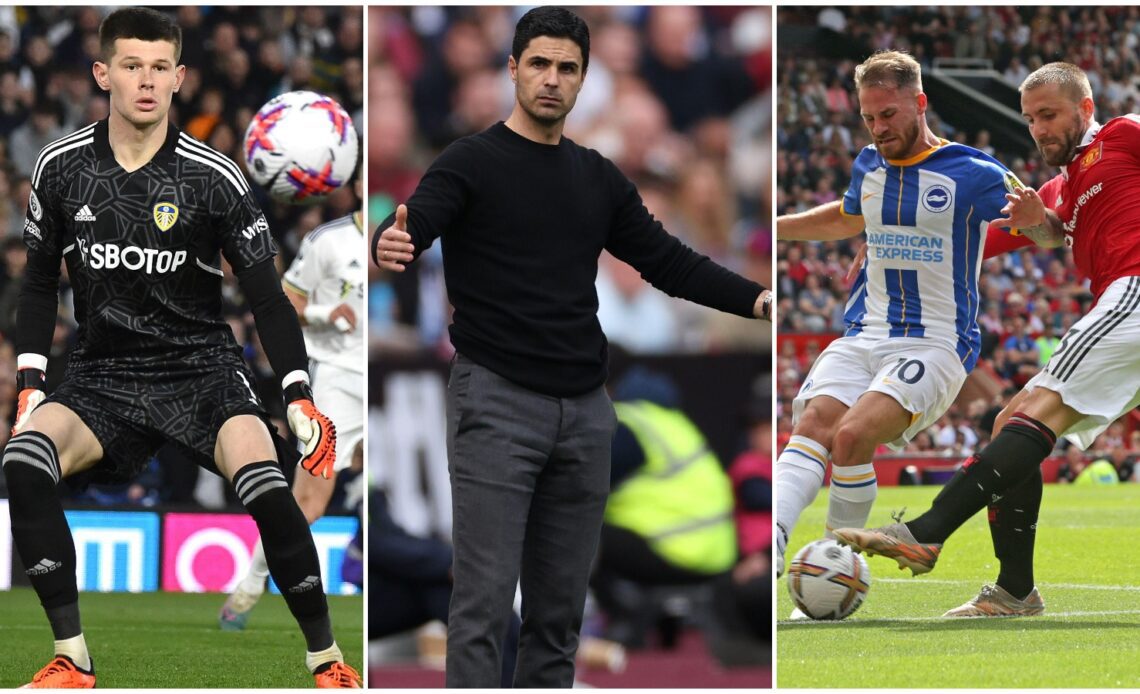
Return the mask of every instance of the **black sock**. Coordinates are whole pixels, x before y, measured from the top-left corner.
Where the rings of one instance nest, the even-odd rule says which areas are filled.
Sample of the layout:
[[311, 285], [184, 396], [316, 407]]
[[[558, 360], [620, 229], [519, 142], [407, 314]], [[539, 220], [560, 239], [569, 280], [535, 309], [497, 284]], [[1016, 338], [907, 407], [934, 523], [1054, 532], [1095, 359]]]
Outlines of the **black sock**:
[[44, 608], [53, 632], [53, 639], [62, 640], [72, 638], [81, 634], [82, 630], [78, 602], [73, 602], [65, 605], [49, 608]]
[[299, 508], [279, 467], [274, 461], [262, 461], [243, 466], [234, 476], [233, 483], [239, 497], [259, 528], [269, 570], [303, 633], [310, 652], [324, 650], [333, 644], [326, 597], [321, 583], [319, 561], [307, 521]]
[[996, 584], [1016, 598], [1024, 600], [1034, 588], [1033, 559], [1036, 529], [1043, 491], [1043, 478], [1039, 467], [1030, 477], [1011, 489], [996, 503], [989, 507], [989, 522], [995, 553], [1000, 562], [1000, 571]]
[[55, 445], [45, 434], [34, 432], [22, 432], [10, 439], [3, 452], [3, 469], [8, 489], [12, 534], [16, 548], [25, 566], [25, 570], [47, 614], [55, 639], [60, 640], [78, 636], [81, 632], [78, 610], [78, 595], [76, 579], [76, 560], [74, 542], [56, 489], [61, 472]]
[[930, 510], [906, 524], [916, 539], [924, 543], [942, 543], [959, 527], [981, 509], [998, 500], [1005, 493], [1034, 473], [1052, 450], [1056, 440], [1055, 434], [1043, 424], [1021, 413], [1015, 413], [995, 438], [983, 451], [967, 460], [935, 499]]

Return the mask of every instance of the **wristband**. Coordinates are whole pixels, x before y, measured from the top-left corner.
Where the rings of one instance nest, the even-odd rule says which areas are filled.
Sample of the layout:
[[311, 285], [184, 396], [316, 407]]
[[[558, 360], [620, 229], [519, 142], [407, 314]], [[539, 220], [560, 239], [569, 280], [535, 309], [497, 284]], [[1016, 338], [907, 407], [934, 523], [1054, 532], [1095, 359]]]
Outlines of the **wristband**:
[[34, 353], [22, 353], [17, 356], [17, 369], [38, 369], [39, 371], [46, 372], [48, 360], [45, 356]]
[[311, 388], [307, 381], [296, 381], [285, 387], [283, 393], [285, 403], [292, 403], [301, 400], [308, 400], [312, 402], [314, 398]]
[[282, 380], [281, 387], [283, 391], [287, 390], [292, 384], [300, 382], [308, 385], [310, 382], [307, 372], [303, 370], [298, 369], [288, 373]]
[[47, 358], [42, 355], [34, 353], [22, 353], [17, 356], [17, 368], [16, 381], [17, 393], [27, 389], [44, 390], [46, 378]]
[[16, 385], [17, 393], [27, 389], [45, 390], [45, 372], [37, 368], [31, 367], [18, 369], [16, 377]]
[[337, 307], [323, 304], [318, 304], [308, 303], [302, 313], [302, 314], [308, 324], [316, 326], [322, 326], [327, 325], [331, 322], [330, 318], [332, 311]]

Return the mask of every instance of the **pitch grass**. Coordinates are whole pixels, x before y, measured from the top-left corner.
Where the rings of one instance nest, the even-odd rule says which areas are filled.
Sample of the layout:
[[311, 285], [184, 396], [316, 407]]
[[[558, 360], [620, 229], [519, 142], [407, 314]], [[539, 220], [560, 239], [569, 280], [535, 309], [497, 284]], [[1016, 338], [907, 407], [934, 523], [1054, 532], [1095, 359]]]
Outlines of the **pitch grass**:
[[[313, 688], [313, 679], [304, 666], [305, 642], [281, 596], [267, 594], [257, 606], [243, 632], [221, 632], [216, 619], [225, 596], [218, 594], [155, 593], [132, 594], [118, 593], [82, 593], [80, 599], [85, 636], [96, 667], [99, 688]], [[0, 596], [0, 688], [23, 685], [52, 657], [52, 635], [35, 594], [30, 588], [17, 588]], [[329, 603], [334, 632], [347, 662], [363, 674], [362, 598], [358, 596], [329, 596]]]
[[[1036, 543], [1035, 580], [1047, 606], [1044, 617], [943, 619], [942, 613], [971, 599], [983, 583], [992, 583], [998, 574], [984, 511], [978, 514], [949, 539], [933, 572], [917, 577], [898, 570], [896, 562], [882, 557], [868, 558], [873, 584], [862, 607], [844, 622], [788, 622], [793, 606], [783, 579], [777, 587], [777, 687], [908, 688], [1095, 688], [1140, 686], [1140, 576], [1135, 547], [1140, 546], [1140, 484], [1096, 488], [1046, 484]], [[868, 525], [890, 524], [890, 511], [907, 507], [909, 519], [928, 509], [938, 487], [881, 488]], [[826, 490], [802, 516], [790, 541], [788, 559], [803, 545], [822, 536], [827, 505]]]

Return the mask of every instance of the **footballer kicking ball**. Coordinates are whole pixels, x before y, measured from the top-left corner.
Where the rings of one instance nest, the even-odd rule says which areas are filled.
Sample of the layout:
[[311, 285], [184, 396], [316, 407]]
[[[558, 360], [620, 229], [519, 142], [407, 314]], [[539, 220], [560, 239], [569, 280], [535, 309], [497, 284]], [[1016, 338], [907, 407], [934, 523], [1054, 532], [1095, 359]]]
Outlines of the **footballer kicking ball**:
[[288, 204], [307, 205], [316, 204], [347, 182], [354, 172], [358, 154], [357, 133], [349, 115], [337, 101], [311, 91], [295, 91], [279, 95], [263, 105], [251, 121], [243, 141], [243, 153], [249, 176], [267, 191], [273, 199]]
[[810, 618], [818, 620], [841, 620], [855, 612], [862, 603], [870, 587], [871, 577], [866, 560], [849, 547], [839, 545], [835, 540], [823, 539], [811, 543], [799, 550], [791, 562], [787, 571], [787, 583], [792, 599], [798, 608]]

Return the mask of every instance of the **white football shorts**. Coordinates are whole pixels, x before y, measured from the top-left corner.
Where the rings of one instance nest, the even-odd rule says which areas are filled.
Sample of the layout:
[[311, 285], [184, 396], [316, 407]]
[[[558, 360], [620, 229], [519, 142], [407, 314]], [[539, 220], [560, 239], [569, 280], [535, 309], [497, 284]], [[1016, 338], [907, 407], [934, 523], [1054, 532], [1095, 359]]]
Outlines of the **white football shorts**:
[[960, 359], [955, 352], [943, 345], [923, 338], [870, 338], [857, 335], [835, 339], [817, 358], [793, 403], [793, 422], [797, 422], [811, 399], [823, 395], [831, 396], [851, 408], [864, 392], [877, 391], [890, 396], [912, 415], [911, 424], [899, 438], [886, 444], [894, 450], [901, 450], [919, 432], [936, 422], [955, 400], [967, 375]]
[[1140, 405], [1140, 276], [1119, 278], [1110, 284], [1093, 309], [1073, 325], [1063, 338], [1046, 367], [1026, 384], [1025, 390], [1043, 387], [1058, 393], [1064, 403], [1086, 416], [1062, 434], [1082, 449], [1087, 449], [1100, 434], [1116, 419]]

